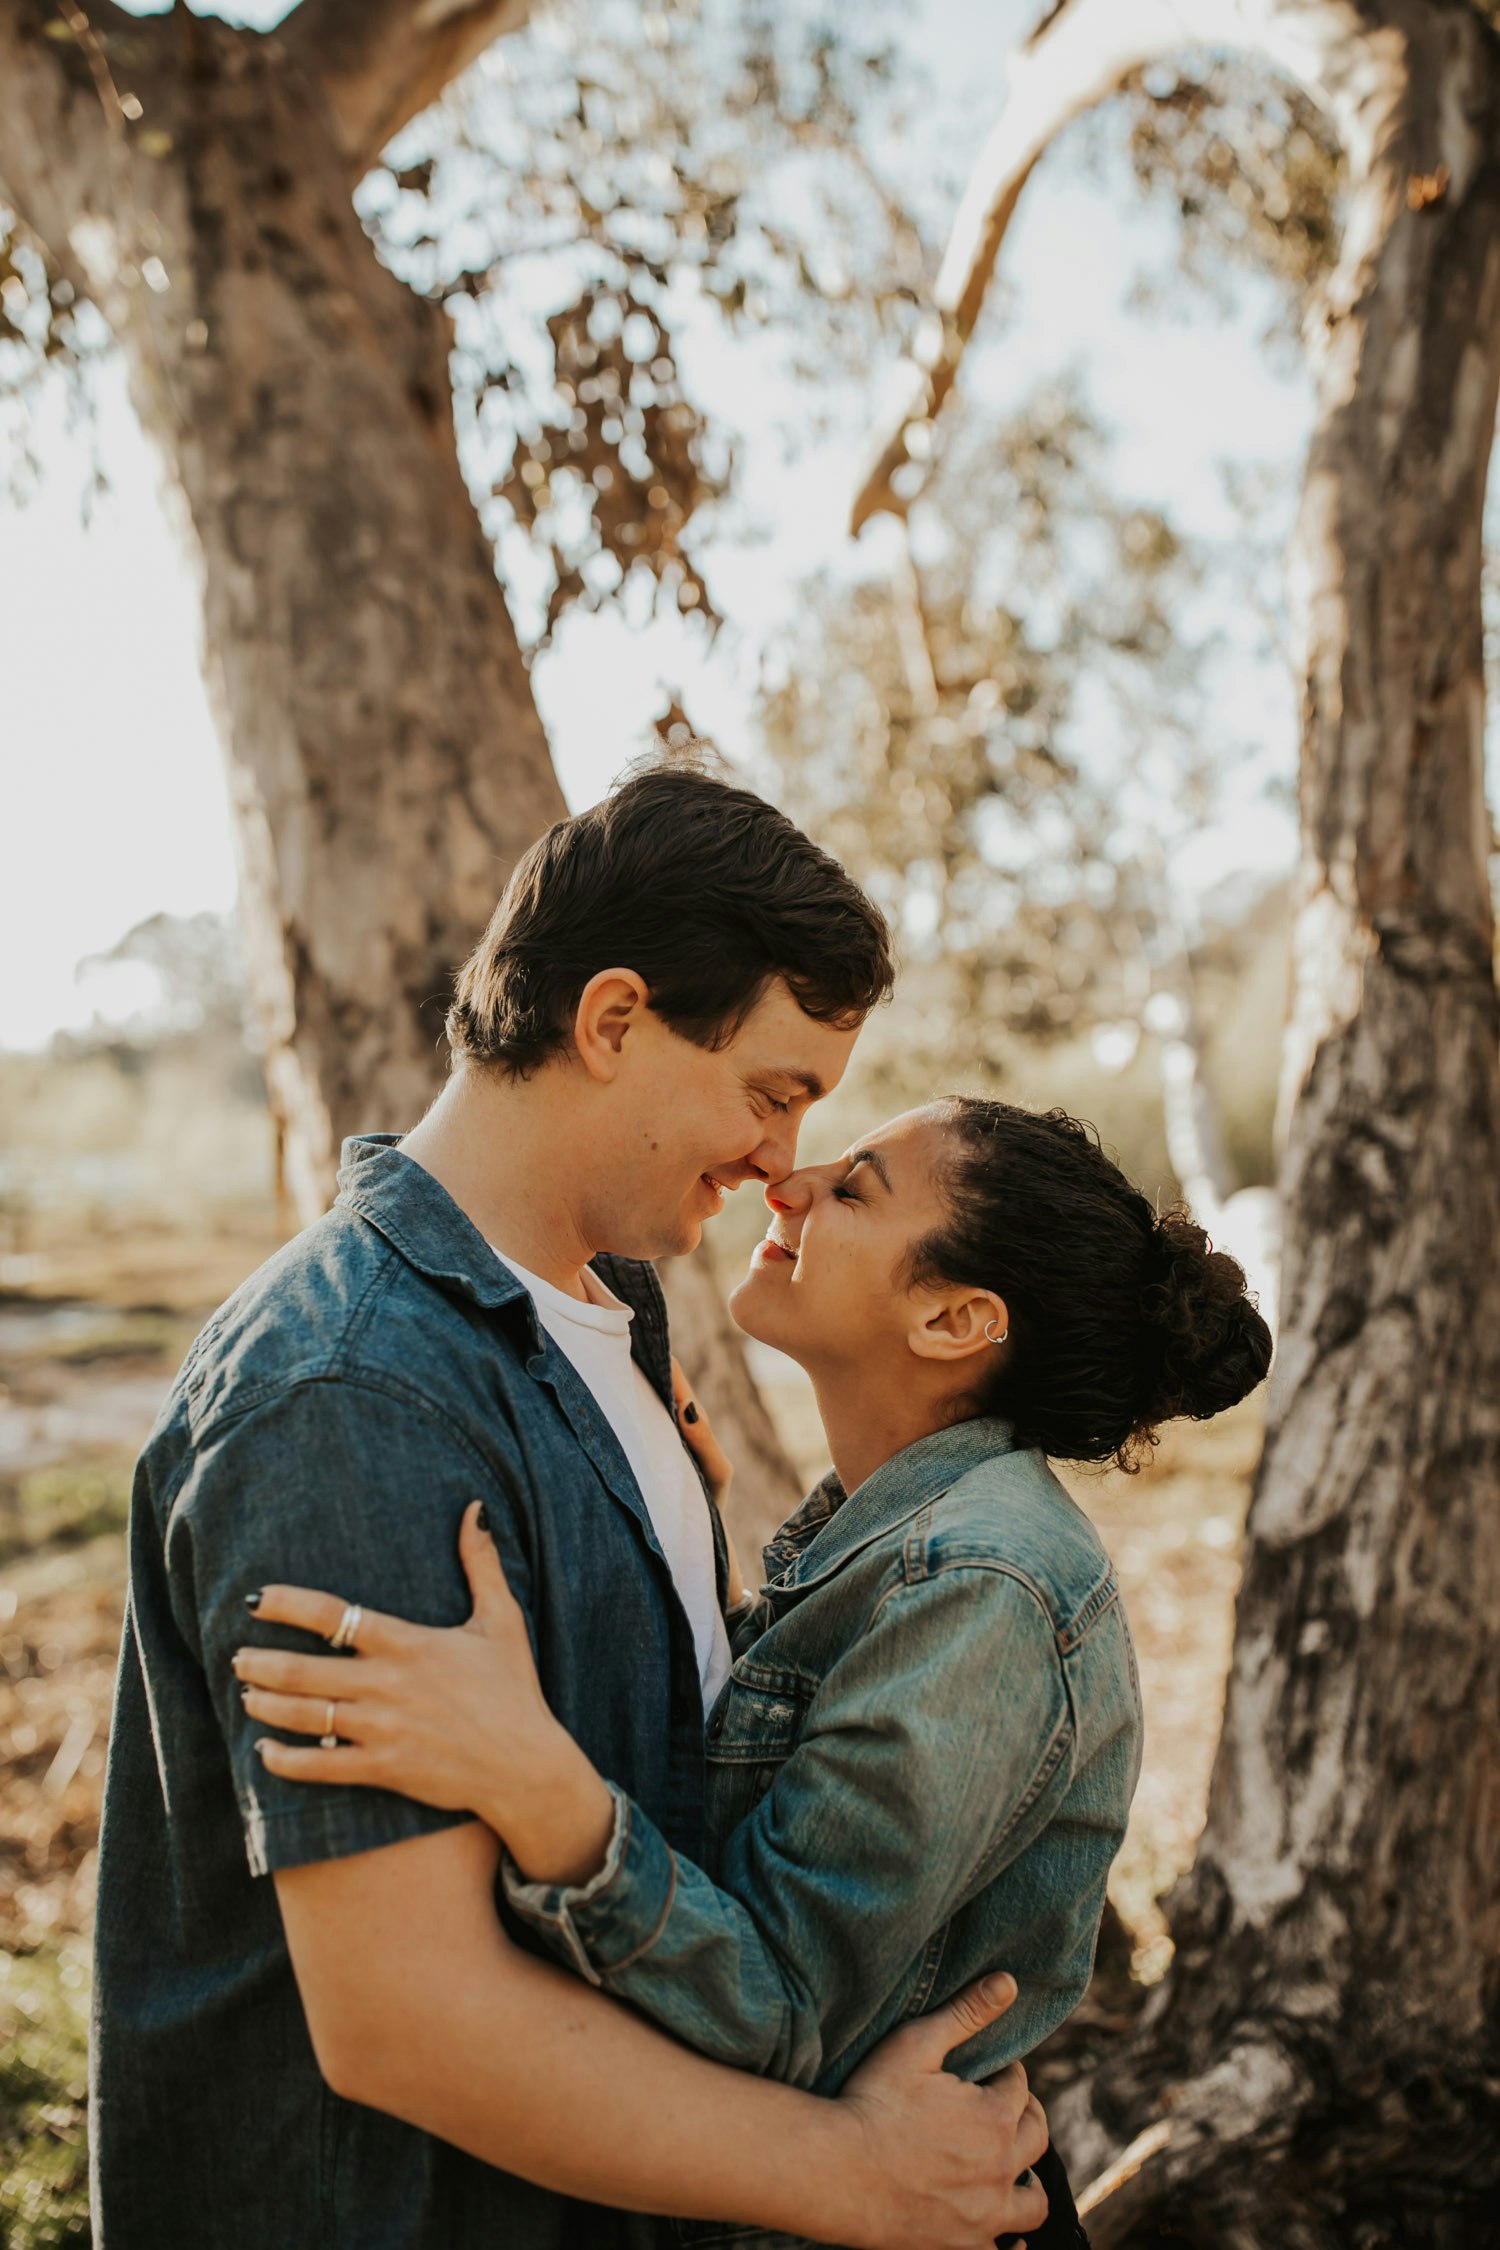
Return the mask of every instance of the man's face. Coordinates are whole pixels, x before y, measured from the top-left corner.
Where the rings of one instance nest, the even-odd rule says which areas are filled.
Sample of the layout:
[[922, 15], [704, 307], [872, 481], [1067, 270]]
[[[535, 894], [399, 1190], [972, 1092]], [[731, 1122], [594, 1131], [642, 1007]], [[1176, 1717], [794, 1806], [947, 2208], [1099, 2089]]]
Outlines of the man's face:
[[838, 1085], [859, 1032], [814, 1021], [779, 980], [768, 987], [731, 1042], [715, 1051], [703, 1048], [673, 1032], [649, 1009], [635, 1015], [621, 1050], [622, 1067], [599, 1114], [596, 1167], [581, 1196], [590, 1238], [601, 1248], [640, 1259], [681, 1254], [698, 1246], [704, 1223], [720, 1213], [726, 1193], [750, 1181], [761, 1187], [784, 1178], [794, 1167], [798, 1132], [808, 1106]]

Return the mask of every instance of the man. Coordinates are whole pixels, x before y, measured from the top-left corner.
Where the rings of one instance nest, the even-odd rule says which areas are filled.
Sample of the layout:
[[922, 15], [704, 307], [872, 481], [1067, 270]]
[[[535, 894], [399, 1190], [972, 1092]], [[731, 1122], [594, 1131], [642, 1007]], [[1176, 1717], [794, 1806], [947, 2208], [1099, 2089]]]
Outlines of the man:
[[195, 1345], [140, 1461], [132, 1513], [131, 1586], [101, 1844], [94, 2062], [95, 2224], [103, 2250], [170, 2244], [589, 2250], [654, 2240], [648, 2213], [731, 2219], [877, 2250], [976, 2245], [1043, 2220], [1040, 2191], [1013, 2181], [1041, 2152], [1046, 2130], [1018, 2072], [987, 2092], [943, 2074], [942, 2055], [1007, 2004], [992, 1990], [896, 2035], [836, 2103], [735, 2075], [694, 2056], [526, 1951], [496, 1918], [494, 1838], [480, 1824], [373, 1791], [300, 1791], [264, 1770], [229, 1665], [262, 1583], [339, 1584], [357, 1602], [449, 1624], [467, 1613], [455, 1535], [466, 1505], [483, 1498], [557, 1715], [687, 1853], [700, 1844], [704, 1701], [724, 1672], [723, 1537], [673, 1428], [666, 1320], [649, 1258], [691, 1249], [728, 1190], [788, 1172], [804, 1110], [838, 1081], [863, 1017], [892, 981], [884, 924], [845, 875], [768, 805], [680, 767], [643, 773], [525, 855], [461, 980], [448, 1026], [456, 1069], [437, 1105], [404, 1142], [350, 1142], [339, 1204], [231, 1297]]

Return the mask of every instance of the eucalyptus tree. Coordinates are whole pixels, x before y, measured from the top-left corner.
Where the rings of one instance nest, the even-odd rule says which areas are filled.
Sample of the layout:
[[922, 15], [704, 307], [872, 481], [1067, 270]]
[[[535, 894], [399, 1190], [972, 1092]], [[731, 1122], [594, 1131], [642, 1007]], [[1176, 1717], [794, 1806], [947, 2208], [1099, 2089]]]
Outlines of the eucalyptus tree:
[[[727, 318], [752, 318], [782, 278], [818, 296], [804, 248], [785, 231], [741, 221], [745, 177], [769, 131], [794, 155], [836, 146], [857, 84], [883, 71], [879, 39], [833, 44], [752, 10], [706, 47], [694, 7], [616, 5], [549, 17], [550, 46], [508, 73], [504, 37], [525, 25], [529, 0], [305, 0], [268, 33], [187, 11], [138, 17], [104, 0], [0, 0], [0, 376], [14, 383], [15, 361], [76, 371], [107, 335], [120, 355], [202, 589], [203, 658], [233, 805], [249, 991], [290, 1189], [303, 1218], [326, 1204], [345, 1132], [415, 1118], [436, 1088], [445, 995], [513, 860], [564, 808], [490, 541], [500, 512], [513, 511], [554, 568], [548, 615], [641, 579], [681, 610], [710, 607], [683, 534], [699, 502], [722, 486], [726, 460], [679, 381], [667, 311], [686, 269]], [[669, 1274], [690, 1369], [712, 1392], [741, 1464], [743, 1529], [769, 1529], [792, 1494], [791, 1474], [706, 1273], [687, 1263]], [[498, 305], [507, 280], [540, 255], [569, 276], [548, 315]], [[452, 102], [409, 130], [460, 79]]]
[[1484, 783], [1481, 516], [1500, 379], [1500, 47], [1484, 9], [1414, 0], [1057, 0], [1029, 42], [954, 229], [904, 412], [881, 437], [855, 520], [908, 507], [1025, 183], [1061, 127], [1119, 89], [1208, 47], [1269, 65], [1328, 121], [1344, 160], [1336, 251], [1306, 324], [1318, 401], [1291, 581], [1302, 695], [1301, 854], [1283, 1094], [1285, 1262], [1267, 1441], [1253, 1501], [1220, 1750], [1197, 1863], [1170, 1904], [1177, 1959], [1132, 2042], [1052, 2111], [1075, 2162], [1099, 2175], [1087, 2200], [1095, 2243], [1288, 2244], [1473, 2244], [1494, 2217], [1500, 1844], [1494, 1766], [1500, 1723], [1500, 1074]]

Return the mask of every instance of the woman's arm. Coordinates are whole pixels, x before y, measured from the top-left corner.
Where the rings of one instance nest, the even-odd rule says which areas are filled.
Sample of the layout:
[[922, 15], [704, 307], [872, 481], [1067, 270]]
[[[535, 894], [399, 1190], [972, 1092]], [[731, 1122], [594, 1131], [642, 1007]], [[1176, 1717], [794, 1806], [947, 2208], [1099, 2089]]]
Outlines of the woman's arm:
[[1033, 1595], [1012, 1577], [969, 1567], [891, 1592], [867, 1631], [822, 1681], [800, 1739], [761, 1800], [726, 1840], [717, 1882], [669, 1846], [640, 1808], [618, 1792], [607, 1858], [587, 1881], [526, 1878], [554, 1842], [507, 1805], [496, 1808], [518, 1842], [505, 1876], [509, 1902], [561, 1957], [710, 2056], [799, 2085], [828, 2087], [894, 2020], [891, 2007], [930, 1938], [974, 1891], [1025, 1845], [1046, 1809], [1048, 1781], [1067, 1776], [1072, 1744], [1071, 1716], [1051, 1626]]
[[[346, 1684], [359, 1691], [336, 1709], [348, 1745], [331, 1751], [266, 1743], [265, 1763], [287, 1779], [363, 1781], [478, 1811], [505, 1840], [517, 1866], [507, 1881], [512, 1903], [572, 1966], [714, 2058], [808, 2086], [879, 2034], [883, 2011], [936, 1928], [1025, 1840], [1016, 1817], [1068, 1761], [1070, 1711], [1051, 1625], [1034, 1594], [1004, 1572], [970, 1566], [890, 1590], [863, 1634], [823, 1680], [799, 1742], [765, 1797], [728, 1840], [718, 1884], [670, 1848], [641, 1810], [609, 1788], [545, 1707], [521, 1615], [471, 1511], [461, 1542], [476, 1601], [471, 1628], [442, 1635], [383, 1619], [360, 1634], [372, 1653], [359, 1663], [254, 1651], [236, 1661], [241, 1677], [296, 1687], [293, 1697], [254, 1691], [247, 1707], [270, 1723], [321, 1733], [327, 1709], [308, 1699]], [[338, 1604], [329, 1597], [268, 1588], [259, 1614], [327, 1633]]]
[[335, 2091], [451, 2142], [487, 2162], [563, 2192], [638, 2211], [740, 2221], [874, 2250], [907, 2250], [911, 2242], [979, 2250], [1000, 2231], [1041, 2224], [1046, 2199], [1011, 2182], [1045, 2147], [1046, 2126], [1019, 2070], [991, 2090], [960, 2086], [942, 2070], [943, 2051], [1006, 2003], [972, 1993], [889, 2043], [837, 2103], [718, 2070], [633, 2014], [506, 1942], [493, 1910], [494, 1838], [474, 1822], [382, 1849], [278, 1872], [274, 1881], [318, 2063]]

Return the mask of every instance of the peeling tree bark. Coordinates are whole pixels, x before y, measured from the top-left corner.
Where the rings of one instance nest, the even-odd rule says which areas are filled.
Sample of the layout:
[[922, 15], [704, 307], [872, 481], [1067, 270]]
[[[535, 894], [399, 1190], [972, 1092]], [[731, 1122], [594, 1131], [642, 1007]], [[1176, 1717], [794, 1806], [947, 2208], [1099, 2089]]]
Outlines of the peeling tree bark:
[[[416, 5], [415, 0], [311, 0], [273, 37], [186, 14], [140, 19], [93, 0], [86, 16], [43, 0], [0, 0], [0, 174], [19, 213], [110, 321], [202, 590], [204, 662], [233, 801], [249, 979], [292, 1200], [304, 1221], [327, 1205], [344, 1134], [414, 1121], [442, 1081], [441, 1027], [449, 986], [518, 854], [565, 810], [510, 619], [456, 456], [445, 316], [382, 268], [352, 208], [351, 186], [381, 145], [496, 33], [525, 19], [525, 0]], [[740, 1361], [743, 1398], [717, 1409], [728, 1446], [742, 1455], [745, 1508], [766, 1513], [791, 1496], [793, 1479]], [[734, 1351], [726, 1312], [705, 1295], [684, 1361]]]
[[[1172, 2237], [1215, 2250], [1479, 2243], [1500, 2173], [1494, 2078], [1500, 1965], [1500, 1068], [1482, 764], [1481, 515], [1500, 379], [1500, 43], [1471, 10], [1419, 0], [1246, 0], [1239, 6], [1062, 0], [1033, 45], [1021, 117], [997, 130], [946, 280], [949, 317], [914, 402], [918, 413], [948, 386], [1021, 187], [1052, 133], [1094, 99], [1153, 56], [1227, 39], [1295, 75], [1337, 122], [1352, 177], [1343, 253], [1314, 334], [1320, 399], [1294, 564], [1303, 671], [1302, 842], [1293, 1009], [1286, 1054], [1285, 1271], [1268, 1436], [1251, 1514], [1222, 1740], [1197, 1864], [1170, 1904], [1178, 1958], [1129, 2048], [1051, 2109], [1060, 2141], [1084, 2177], [1107, 2166], [1088, 2219], [1098, 2250]], [[901, 505], [889, 480], [909, 457], [902, 423], [882, 445], [858, 510]]]

